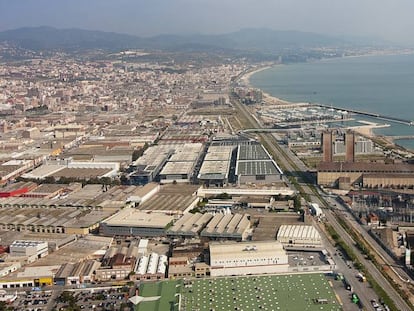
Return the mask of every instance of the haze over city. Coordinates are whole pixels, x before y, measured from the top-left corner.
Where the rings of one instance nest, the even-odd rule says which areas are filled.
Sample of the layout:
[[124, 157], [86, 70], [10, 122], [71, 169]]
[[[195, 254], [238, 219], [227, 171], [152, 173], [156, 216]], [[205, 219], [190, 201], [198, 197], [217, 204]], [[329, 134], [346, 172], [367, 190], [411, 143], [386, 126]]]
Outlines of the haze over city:
[[323, 0], [263, 0], [259, 1], [243, 0], [175, 0], [169, 1], [121, 0], [117, 1], [99, 0], [80, 0], [66, 1], [44, 0], [31, 1], [13, 0], [0, 0], [0, 31], [27, 26], [51, 26], [59, 28], [79, 28], [132, 34], [142, 36], [151, 36], [161, 34], [187, 34], [191, 33], [218, 34], [236, 31], [245, 28], [267, 28], [277, 30], [296, 30], [343, 36], [372, 36], [398, 43], [413, 44], [414, 19], [411, 18], [414, 11], [414, 2], [409, 0], [394, 1], [358, 0], [339, 1]]

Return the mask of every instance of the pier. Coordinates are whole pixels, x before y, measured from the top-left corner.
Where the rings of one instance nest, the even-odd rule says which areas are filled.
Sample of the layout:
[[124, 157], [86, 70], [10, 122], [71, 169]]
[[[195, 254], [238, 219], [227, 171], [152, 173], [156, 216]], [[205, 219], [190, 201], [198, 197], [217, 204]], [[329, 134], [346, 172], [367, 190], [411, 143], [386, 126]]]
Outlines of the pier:
[[346, 111], [350, 113], [352, 113], [372, 117], [383, 120], [402, 124], [409, 125], [409, 126], [413, 125], [413, 121], [395, 117], [382, 115], [380, 114], [367, 112], [353, 109], [344, 108], [325, 105], [324, 104], [310, 103], [310, 105], [318, 106], [321, 107], [331, 109]]
[[386, 137], [391, 139], [394, 140], [410, 140], [414, 139], [414, 135], [402, 135], [398, 136], [386, 136]]

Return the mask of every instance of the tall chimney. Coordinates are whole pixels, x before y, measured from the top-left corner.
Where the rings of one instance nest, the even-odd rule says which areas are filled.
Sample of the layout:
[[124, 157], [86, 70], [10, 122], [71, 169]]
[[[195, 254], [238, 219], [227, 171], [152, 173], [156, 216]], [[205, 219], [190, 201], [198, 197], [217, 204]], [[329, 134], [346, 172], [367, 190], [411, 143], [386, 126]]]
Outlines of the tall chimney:
[[323, 158], [323, 162], [332, 162], [333, 160], [333, 150], [332, 152], [333, 136], [332, 131], [324, 131], [322, 134], [322, 138]]
[[345, 158], [345, 162], [354, 162], [355, 160], [355, 136], [353, 132], [349, 131], [347, 131], [345, 135], [345, 145], [346, 151]]

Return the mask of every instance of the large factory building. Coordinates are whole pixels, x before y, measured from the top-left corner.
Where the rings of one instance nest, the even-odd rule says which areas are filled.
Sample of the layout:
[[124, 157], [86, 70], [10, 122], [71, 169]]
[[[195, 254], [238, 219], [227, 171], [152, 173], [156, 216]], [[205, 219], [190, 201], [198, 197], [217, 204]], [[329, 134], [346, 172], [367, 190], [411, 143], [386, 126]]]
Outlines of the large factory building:
[[414, 187], [414, 164], [402, 163], [388, 164], [373, 162], [355, 162], [355, 141], [354, 134], [348, 131], [346, 134], [345, 144], [345, 162], [333, 162], [332, 157], [332, 132], [328, 131], [323, 133], [322, 137], [323, 147], [323, 160], [318, 166], [317, 181], [319, 185], [331, 187], [338, 187], [341, 189], [348, 189], [355, 185], [367, 188], [410, 187]]
[[210, 256], [211, 276], [221, 276], [239, 275], [256, 274], [288, 272], [288, 257], [281, 243], [277, 241], [255, 241], [253, 242], [210, 242], [209, 248], [210, 250]]

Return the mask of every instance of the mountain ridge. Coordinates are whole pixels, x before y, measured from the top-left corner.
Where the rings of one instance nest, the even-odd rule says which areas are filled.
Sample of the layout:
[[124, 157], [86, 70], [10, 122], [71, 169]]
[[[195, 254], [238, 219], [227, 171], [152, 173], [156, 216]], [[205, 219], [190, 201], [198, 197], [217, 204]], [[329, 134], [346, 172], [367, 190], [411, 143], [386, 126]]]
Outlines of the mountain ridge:
[[51, 50], [84, 49], [106, 49], [110, 50], [133, 49], [155, 49], [164, 50], [197, 49], [220, 49], [230, 51], [241, 51], [271, 53], [276, 53], [288, 49], [309, 49], [316, 48], [353, 45], [352, 41], [339, 37], [325, 35], [308, 32], [294, 31], [280, 31], [263, 28], [249, 28], [230, 33], [213, 35], [204, 34], [176, 35], [165, 34], [149, 37], [141, 37], [133, 35], [110, 32], [80, 29], [76, 28], [59, 29], [47, 26], [26, 27], [0, 32], [0, 42], [7, 42], [22, 48], [33, 50], [47, 49]]

